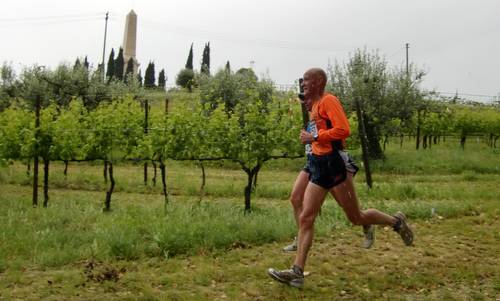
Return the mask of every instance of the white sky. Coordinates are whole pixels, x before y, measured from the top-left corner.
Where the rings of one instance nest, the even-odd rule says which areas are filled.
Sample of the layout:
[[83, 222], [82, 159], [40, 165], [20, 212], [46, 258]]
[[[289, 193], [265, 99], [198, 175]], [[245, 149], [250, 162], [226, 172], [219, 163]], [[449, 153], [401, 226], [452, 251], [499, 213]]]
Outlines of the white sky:
[[315, 66], [326, 68], [329, 61], [345, 61], [356, 48], [378, 49], [392, 65], [403, 66], [405, 59], [404, 43], [410, 43], [410, 61], [428, 72], [423, 87], [440, 91], [492, 95], [498, 95], [500, 91], [500, 1], [496, 0], [304, 0], [170, 0], [2, 0], [0, 15], [0, 62], [9, 61], [18, 69], [23, 65], [39, 64], [53, 67], [63, 61], [74, 62], [76, 57], [88, 55], [90, 61], [96, 66], [102, 59], [102, 53], [105, 11], [110, 11], [106, 57], [106, 62], [111, 47], [119, 48], [123, 40], [125, 16], [133, 8], [138, 16], [137, 57], [144, 70], [149, 60], [154, 60], [157, 71], [164, 67], [168, 77], [167, 84], [173, 84], [177, 73], [185, 65], [190, 45], [194, 42], [194, 63], [198, 70], [204, 43], [211, 41], [211, 71], [214, 72], [229, 60], [233, 70], [252, 65], [258, 75], [267, 74], [278, 84], [293, 83], [307, 68]]

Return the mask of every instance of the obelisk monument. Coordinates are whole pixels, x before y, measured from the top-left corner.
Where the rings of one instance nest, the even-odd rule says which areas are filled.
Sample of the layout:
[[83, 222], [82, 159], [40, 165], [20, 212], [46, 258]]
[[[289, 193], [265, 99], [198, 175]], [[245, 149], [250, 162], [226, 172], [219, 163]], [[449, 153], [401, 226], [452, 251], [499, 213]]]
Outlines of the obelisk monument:
[[136, 48], [137, 26], [137, 14], [132, 9], [126, 17], [126, 22], [125, 27], [123, 45], [124, 53], [124, 71], [126, 70], [129, 60], [133, 58], [134, 66], [134, 74], [137, 74], [139, 64], [136, 58]]

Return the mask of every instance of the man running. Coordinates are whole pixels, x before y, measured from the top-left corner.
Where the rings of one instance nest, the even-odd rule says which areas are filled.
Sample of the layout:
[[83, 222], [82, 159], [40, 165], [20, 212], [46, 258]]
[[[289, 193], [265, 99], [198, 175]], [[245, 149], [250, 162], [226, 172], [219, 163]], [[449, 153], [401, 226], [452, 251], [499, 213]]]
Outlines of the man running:
[[411, 229], [407, 224], [405, 215], [399, 212], [392, 216], [375, 209], [360, 210], [353, 183], [353, 173], [348, 171], [346, 153], [342, 151], [346, 139], [350, 134], [350, 130], [348, 120], [338, 99], [334, 96], [324, 91], [327, 80], [326, 72], [319, 68], [314, 68], [307, 71], [304, 75], [304, 95], [311, 103], [310, 121], [316, 129], [310, 132], [302, 130], [300, 134], [300, 143], [312, 145], [312, 153], [308, 159], [310, 172], [305, 190], [301, 209], [298, 214], [298, 247], [293, 266], [289, 269], [284, 270], [268, 269], [268, 274], [275, 280], [297, 287], [302, 287], [304, 282], [304, 269], [308, 253], [312, 243], [314, 232], [314, 222], [328, 191], [333, 190], [333, 194], [348, 218], [355, 225], [372, 225], [376, 224], [389, 225], [400, 235], [406, 245], [411, 245], [413, 241], [413, 234]]
[[[302, 208], [305, 190], [309, 181], [310, 172], [310, 165], [309, 160], [312, 153], [312, 147], [310, 143], [305, 145], [305, 150], [307, 162], [303, 169], [299, 173], [295, 181], [290, 197], [290, 201], [294, 211], [294, 216], [296, 223], [298, 229], [299, 227], [299, 218]], [[373, 225], [362, 225], [364, 236], [362, 247], [368, 249], [374, 244], [374, 233], [375, 229]], [[348, 154], [343, 152], [342, 155], [346, 167], [346, 171], [354, 176], [359, 169], [355, 163]], [[292, 252], [297, 250], [297, 237], [295, 237], [293, 242], [282, 249], [285, 251]], [[317, 129], [314, 122], [309, 122], [306, 131], [314, 135], [317, 135]], [[312, 101], [309, 99], [303, 99], [304, 103], [308, 111], [310, 112], [312, 108]], [[333, 197], [337, 200], [336, 190], [332, 189], [330, 191]]]

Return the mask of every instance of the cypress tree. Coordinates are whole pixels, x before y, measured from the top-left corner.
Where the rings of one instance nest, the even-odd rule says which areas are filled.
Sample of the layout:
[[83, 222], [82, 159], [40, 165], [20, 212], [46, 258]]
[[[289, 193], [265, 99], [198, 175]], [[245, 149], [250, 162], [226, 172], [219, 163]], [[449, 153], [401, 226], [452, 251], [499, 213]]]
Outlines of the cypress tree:
[[112, 78], [113, 78], [115, 73], [115, 69], [114, 64], [115, 66], [114, 59], [114, 49], [112, 48], [108, 61], [107, 65], [106, 76], [109, 82]]
[[158, 83], [158, 87], [160, 87], [164, 89], [165, 87], [166, 82], [166, 78], [164, 69], [162, 69], [159, 74]]
[[192, 42], [190, 50], [185, 67], [187, 69], [193, 70], [193, 44]]
[[225, 66], [225, 71], [228, 73], [232, 72], [231, 71], [231, 69], [229, 60], [228, 60]]
[[86, 55], [84, 61], [83, 66], [86, 67], [84, 68], [88, 70], [89, 68], [89, 64], [87, 56]]
[[145, 71], [144, 80], [144, 85], [147, 89], [148, 88], [151, 86], [151, 62], [149, 62], [147, 67]]
[[154, 63], [150, 62], [148, 65], [147, 69], [146, 69], [144, 81], [144, 85], [146, 88], [150, 88], [155, 87], [155, 78]]
[[140, 68], [137, 75], [137, 79], [138, 81], [140, 86], [144, 85], [143, 84], [142, 70], [141, 72]]
[[98, 63], [96, 72], [102, 74], [103, 72], [103, 65], [102, 63]]
[[77, 58], [74, 65], [73, 69], [78, 69], [81, 65], [79, 58]]
[[123, 54], [123, 48], [120, 47], [120, 49], [116, 59], [115, 60], [115, 76], [118, 80], [123, 81], [124, 74], [124, 70], [125, 64]]
[[210, 43], [208, 42], [205, 46], [203, 52], [201, 68], [201, 73], [203, 73], [207, 75], [210, 75]]
[[133, 76], [134, 68], [134, 62], [133, 58], [130, 58], [127, 63], [127, 65], [125, 73], [124, 81], [127, 82], [129, 77]]

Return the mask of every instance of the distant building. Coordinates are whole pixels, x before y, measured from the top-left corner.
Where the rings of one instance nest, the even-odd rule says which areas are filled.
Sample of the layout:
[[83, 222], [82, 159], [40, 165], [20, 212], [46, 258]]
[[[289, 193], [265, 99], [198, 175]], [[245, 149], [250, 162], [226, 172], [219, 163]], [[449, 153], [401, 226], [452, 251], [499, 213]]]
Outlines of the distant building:
[[126, 17], [126, 21], [124, 35], [123, 43], [122, 47], [124, 51], [124, 73], [128, 63], [131, 58], [134, 63], [134, 74], [138, 74], [138, 68], [140, 64], [138, 62], [136, 58], [136, 49], [137, 27], [137, 14], [132, 9]]

